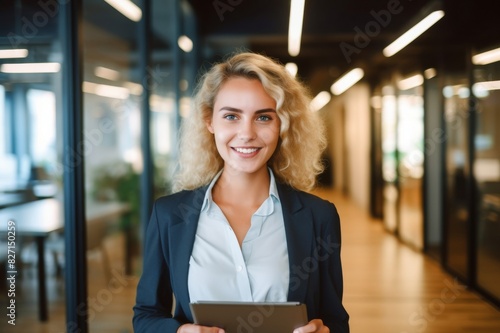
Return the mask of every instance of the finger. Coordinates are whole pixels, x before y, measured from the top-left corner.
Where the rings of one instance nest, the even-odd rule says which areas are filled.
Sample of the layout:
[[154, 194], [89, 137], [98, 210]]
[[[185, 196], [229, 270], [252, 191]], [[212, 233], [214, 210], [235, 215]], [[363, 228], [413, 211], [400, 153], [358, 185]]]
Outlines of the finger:
[[293, 333], [306, 333], [321, 332], [324, 330], [320, 330], [324, 327], [321, 319], [313, 319], [307, 324], [294, 330]]
[[317, 328], [315, 323], [309, 322], [309, 323], [305, 325], [294, 330], [293, 333], [304, 333], [315, 332]]
[[222, 328], [214, 327], [198, 326], [202, 329], [197, 332], [201, 333], [224, 333], [224, 330]]
[[183, 324], [178, 331], [178, 333], [225, 333], [225, 331], [221, 328], [215, 327], [211, 327], [203, 326], [195, 324]]
[[199, 332], [204, 333], [225, 333], [225, 332], [222, 328], [214, 327], [209, 327], [201, 326], [202, 330]]

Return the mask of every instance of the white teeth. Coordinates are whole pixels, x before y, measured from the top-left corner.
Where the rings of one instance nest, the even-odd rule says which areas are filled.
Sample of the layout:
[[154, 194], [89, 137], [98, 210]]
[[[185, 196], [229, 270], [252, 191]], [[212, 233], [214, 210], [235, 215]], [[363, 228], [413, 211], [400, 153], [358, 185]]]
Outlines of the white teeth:
[[235, 150], [241, 153], [248, 154], [254, 153], [256, 150], [257, 152], [257, 148], [235, 148]]

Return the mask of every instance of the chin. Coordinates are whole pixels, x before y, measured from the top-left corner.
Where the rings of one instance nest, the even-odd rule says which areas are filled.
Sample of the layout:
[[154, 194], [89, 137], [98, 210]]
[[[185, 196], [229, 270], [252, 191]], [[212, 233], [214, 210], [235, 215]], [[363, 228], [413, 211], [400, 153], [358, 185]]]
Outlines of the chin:
[[263, 169], [267, 169], [267, 165], [265, 165], [263, 166], [250, 167], [246, 166], [236, 166], [230, 167], [231, 170], [236, 173], [243, 173], [251, 175], [251, 174], [255, 174], [262, 170]]

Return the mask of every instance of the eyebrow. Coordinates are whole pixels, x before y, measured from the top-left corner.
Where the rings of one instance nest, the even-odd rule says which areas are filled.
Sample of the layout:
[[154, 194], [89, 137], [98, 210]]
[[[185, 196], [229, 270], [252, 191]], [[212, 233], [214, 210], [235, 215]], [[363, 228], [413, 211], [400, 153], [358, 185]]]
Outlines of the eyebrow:
[[[240, 113], [244, 112], [240, 109], [227, 106], [226, 106], [219, 108], [219, 112], [222, 111], [229, 111], [239, 113]], [[258, 114], [270, 112], [276, 112], [276, 110], [272, 108], [267, 108], [265, 109], [261, 109], [254, 112], [254, 113]]]

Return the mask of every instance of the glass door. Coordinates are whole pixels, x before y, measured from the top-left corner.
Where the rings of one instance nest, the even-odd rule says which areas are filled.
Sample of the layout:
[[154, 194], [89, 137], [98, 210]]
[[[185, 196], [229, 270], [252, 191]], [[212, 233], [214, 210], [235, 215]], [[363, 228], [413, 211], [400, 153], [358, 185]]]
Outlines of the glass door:
[[402, 240], [408, 244], [418, 249], [422, 249], [423, 245], [423, 212], [422, 191], [423, 187], [424, 161], [423, 145], [424, 141], [424, 113], [422, 91], [422, 85], [414, 88], [400, 91], [398, 98], [398, 113], [397, 136], [399, 187], [400, 200], [399, 203], [399, 235]]
[[469, 146], [469, 98], [468, 79], [459, 77], [448, 77], [443, 89], [444, 103], [444, 111], [447, 141], [445, 141], [446, 149], [445, 165], [446, 171], [445, 206], [445, 265], [464, 279], [468, 279], [469, 253], [469, 240], [470, 210], [469, 206], [470, 194], [469, 186], [470, 170], [468, 161], [470, 152]]
[[398, 203], [397, 170], [397, 102], [393, 86], [385, 86], [382, 90], [382, 122], [382, 174], [384, 183], [383, 192], [383, 215], [384, 227], [389, 231], [396, 233], [398, 228], [398, 218], [397, 207]]
[[14, 329], [21, 332], [36, 331], [33, 327], [41, 326], [53, 331], [65, 331], [65, 303], [67, 291], [64, 287], [64, 259], [63, 234], [66, 224], [63, 217], [64, 201], [62, 186], [63, 173], [71, 170], [71, 166], [64, 164], [62, 157], [64, 149], [62, 124], [65, 110], [63, 106], [63, 65], [65, 61], [62, 42], [64, 33], [58, 4], [53, 6], [42, 2], [4, 0], [0, 13], [0, 110], [0, 183], [1, 245], [7, 255], [7, 222], [12, 220], [15, 234], [8, 240], [13, 242], [15, 254], [14, 262], [8, 269], [15, 278], [15, 291], [2, 299], [2, 303], [15, 302], [16, 308], [8, 311], [0, 330], [15, 325]]
[[474, 139], [475, 153], [473, 165], [477, 194], [476, 238], [477, 270], [477, 285], [495, 298], [500, 301], [500, 260], [500, 244], [499, 240], [500, 230], [500, 130], [500, 72], [500, 65], [497, 63], [484, 66], [478, 66], [474, 72], [475, 82], [473, 90], [477, 103], [477, 116], [476, 131]]

